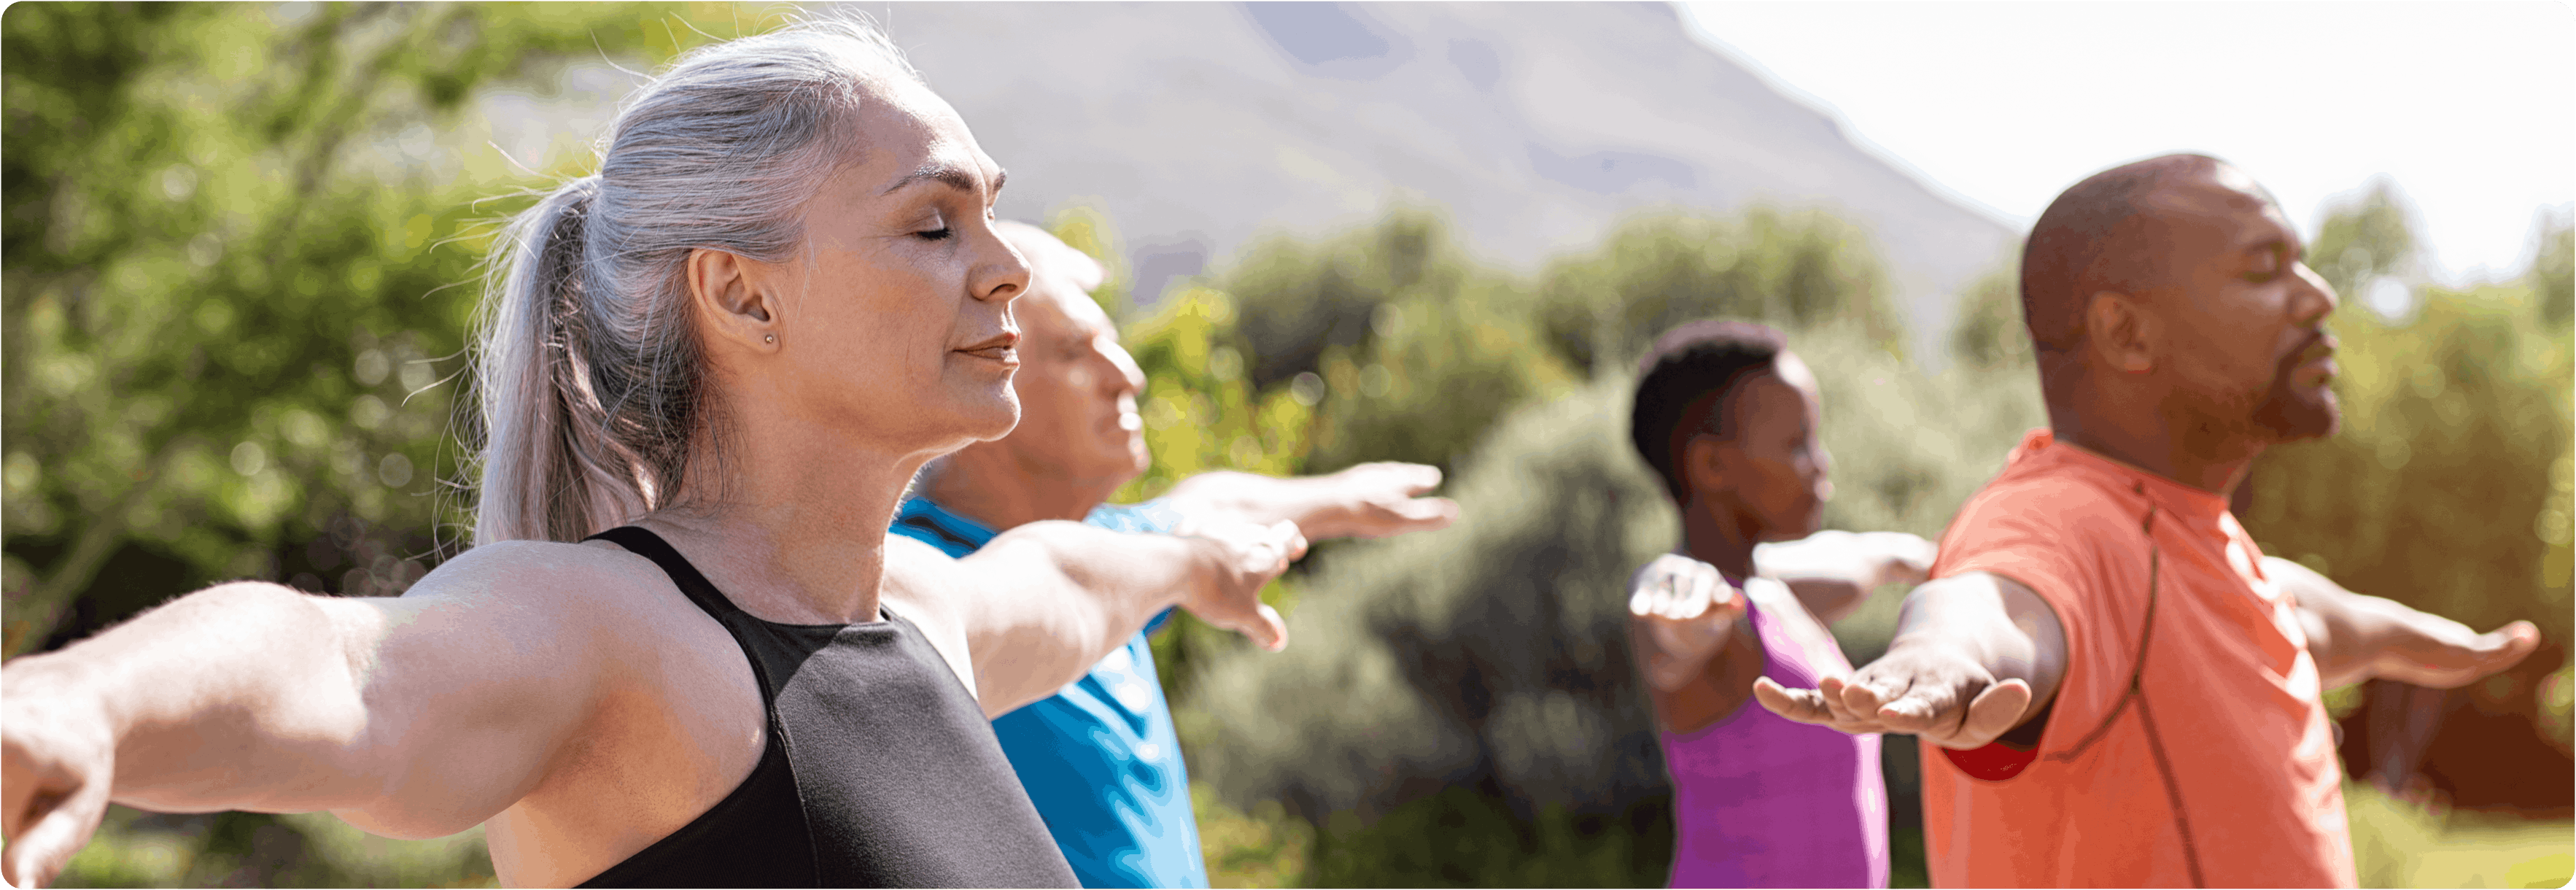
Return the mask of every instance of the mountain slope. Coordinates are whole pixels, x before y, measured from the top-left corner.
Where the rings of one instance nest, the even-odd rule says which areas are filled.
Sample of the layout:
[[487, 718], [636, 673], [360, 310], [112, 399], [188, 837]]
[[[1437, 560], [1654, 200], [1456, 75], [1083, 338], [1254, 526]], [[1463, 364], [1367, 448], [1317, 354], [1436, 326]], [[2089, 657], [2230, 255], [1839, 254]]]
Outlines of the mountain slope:
[[1660, 4], [966, 3], [868, 5], [934, 87], [961, 111], [987, 152], [1012, 172], [1001, 212], [1028, 219], [1075, 201], [1105, 210], [1127, 238], [1140, 295], [1224, 261], [1252, 237], [1273, 230], [1309, 236], [1367, 221], [1399, 194], [1447, 208], [1478, 253], [1505, 265], [1528, 270], [1555, 253], [1589, 249], [1623, 213], [1664, 204], [1725, 212], [1753, 201], [1832, 208], [1873, 230], [1920, 343], [1934, 342], [1950, 321], [1948, 293], [1997, 260], [2013, 233], [1856, 147], [1827, 115], [1781, 95], [1739, 64], [1691, 38], [1671, 8]]

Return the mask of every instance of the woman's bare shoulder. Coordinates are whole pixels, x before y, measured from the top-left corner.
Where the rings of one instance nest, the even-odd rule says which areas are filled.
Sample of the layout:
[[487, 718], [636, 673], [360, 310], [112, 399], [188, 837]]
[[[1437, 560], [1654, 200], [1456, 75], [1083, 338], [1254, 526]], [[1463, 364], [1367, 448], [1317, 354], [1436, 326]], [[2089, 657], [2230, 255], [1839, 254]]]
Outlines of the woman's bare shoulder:
[[402, 598], [459, 598], [503, 600], [521, 609], [567, 608], [592, 609], [605, 604], [628, 609], [687, 602], [660, 567], [650, 560], [605, 542], [570, 543], [520, 540], [477, 545], [448, 560], [408, 589]]

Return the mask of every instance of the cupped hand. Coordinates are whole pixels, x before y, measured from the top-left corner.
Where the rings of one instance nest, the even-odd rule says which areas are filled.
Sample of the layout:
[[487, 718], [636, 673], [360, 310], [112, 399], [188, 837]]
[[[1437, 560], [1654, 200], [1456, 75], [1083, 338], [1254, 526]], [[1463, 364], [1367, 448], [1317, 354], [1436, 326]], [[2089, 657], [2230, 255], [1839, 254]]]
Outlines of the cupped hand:
[[2030, 685], [2021, 679], [1996, 680], [1980, 663], [1954, 650], [1936, 645], [1906, 645], [1901, 642], [1883, 657], [1846, 677], [1824, 676], [1815, 689], [1786, 688], [1766, 676], [1755, 681], [1754, 694], [1764, 707], [1786, 718], [1856, 734], [1878, 732], [1913, 734], [1942, 747], [1966, 750], [1981, 747], [2023, 722], [2033, 700]]
[[1343, 506], [1329, 526], [1317, 530], [1318, 536], [1375, 538], [1445, 528], [1459, 516], [1458, 503], [1446, 498], [1420, 496], [1440, 486], [1443, 476], [1438, 467], [1400, 462], [1374, 462], [1352, 466], [1329, 476]]
[[2377, 677], [2443, 690], [2464, 686], [2511, 668], [2535, 649], [2541, 640], [2537, 629], [2530, 621], [2517, 621], [2483, 635], [2449, 619], [2419, 613], [2417, 632], [2401, 636], [2378, 655]]
[[74, 854], [89, 842], [105, 813], [112, 784], [115, 742], [102, 715], [73, 701], [46, 696], [26, 688], [32, 680], [22, 670], [9, 678], [9, 694], [0, 698], [0, 837], [6, 837], [6, 850], [0, 850], [0, 878], [17, 887], [45, 886], [57, 878]]
[[1275, 609], [1259, 599], [1261, 589], [1307, 552], [1307, 541], [1294, 522], [1284, 520], [1267, 526], [1233, 522], [1197, 522], [1187, 530], [1189, 538], [1199, 543], [1215, 571], [1211, 580], [1196, 586], [1181, 603], [1181, 607], [1208, 624], [1243, 634], [1270, 651], [1282, 650], [1288, 641], [1283, 619]]
[[1629, 611], [1662, 655], [1696, 663], [1708, 657], [1723, 642], [1726, 628], [1745, 611], [1743, 594], [1730, 585], [1714, 566], [1679, 554], [1662, 554], [1639, 570], [1631, 580]]

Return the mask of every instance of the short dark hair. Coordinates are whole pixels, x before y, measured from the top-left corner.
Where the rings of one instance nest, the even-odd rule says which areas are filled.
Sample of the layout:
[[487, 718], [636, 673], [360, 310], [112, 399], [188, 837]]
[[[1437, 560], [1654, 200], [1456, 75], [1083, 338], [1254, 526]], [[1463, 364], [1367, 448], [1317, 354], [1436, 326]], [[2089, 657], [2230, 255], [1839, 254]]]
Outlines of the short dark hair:
[[1640, 374], [1631, 415], [1631, 442], [1646, 462], [1658, 472], [1676, 501], [1687, 502], [1689, 492], [1677, 461], [1684, 443], [1699, 433], [1724, 437], [1732, 435], [1733, 411], [1721, 409], [1732, 403], [1731, 395], [1750, 375], [1771, 369], [1780, 354], [1786, 351], [1785, 337], [1778, 330], [1757, 323], [1705, 320], [1682, 324], [1659, 336], [1640, 364]]
[[2224, 163], [2206, 155], [2173, 154], [2130, 163], [2091, 175], [2060, 194], [2034, 223], [2022, 253], [2020, 288], [2025, 321], [2037, 352], [2061, 355], [2082, 344], [2084, 308], [2092, 294], [2105, 290], [2131, 291], [2147, 283], [2144, 278], [2160, 265], [2153, 245], [2134, 243], [2144, 201], [2172, 178], [2209, 172]]

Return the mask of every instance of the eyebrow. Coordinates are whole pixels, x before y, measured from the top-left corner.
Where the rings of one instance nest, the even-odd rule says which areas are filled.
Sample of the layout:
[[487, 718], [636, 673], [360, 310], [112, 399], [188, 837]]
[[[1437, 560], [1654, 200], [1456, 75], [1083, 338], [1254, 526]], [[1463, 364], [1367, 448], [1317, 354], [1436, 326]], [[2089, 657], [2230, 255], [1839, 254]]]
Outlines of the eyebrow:
[[[926, 164], [898, 180], [882, 191], [881, 195], [891, 194], [916, 182], [926, 180], [940, 182], [960, 191], [974, 191], [979, 183], [977, 177], [967, 169], [950, 163], [934, 161]], [[993, 189], [997, 194], [1007, 181], [1007, 170], [998, 171], [993, 181]]]

